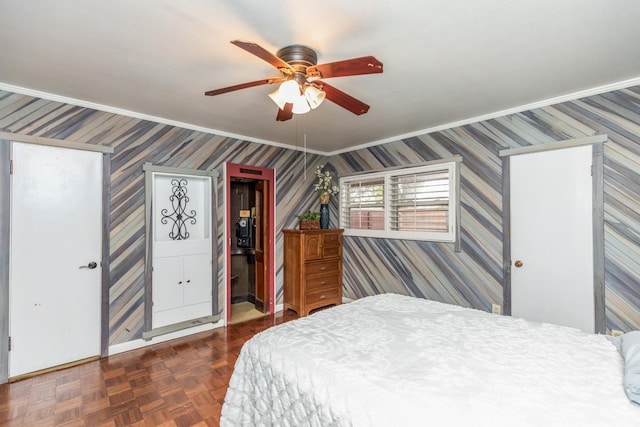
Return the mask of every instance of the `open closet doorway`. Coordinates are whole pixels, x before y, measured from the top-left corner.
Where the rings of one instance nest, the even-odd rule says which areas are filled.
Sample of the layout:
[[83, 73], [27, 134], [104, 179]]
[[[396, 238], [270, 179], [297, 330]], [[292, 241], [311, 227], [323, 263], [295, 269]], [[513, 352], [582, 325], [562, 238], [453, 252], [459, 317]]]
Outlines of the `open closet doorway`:
[[225, 185], [226, 189], [226, 264], [226, 313], [227, 323], [237, 323], [274, 312], [274, 261], [275, 175], [272, 169], [230, 163], [226, 163]]

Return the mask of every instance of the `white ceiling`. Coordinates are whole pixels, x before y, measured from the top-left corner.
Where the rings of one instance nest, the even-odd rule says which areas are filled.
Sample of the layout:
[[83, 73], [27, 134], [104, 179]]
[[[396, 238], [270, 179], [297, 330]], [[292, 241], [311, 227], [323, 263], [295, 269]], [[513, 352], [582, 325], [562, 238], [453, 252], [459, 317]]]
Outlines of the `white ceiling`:
[[[326, 0], [319, 2], [264, 0], [110, 0], [0, 0], [0, 88], [147, 118], [255, 141], [302, 147], [306, 136], [308, 150], [326, 153], [336, 153], [462, 123], [582, 95], [640, 83], [640, 2], [636, 0], [409, 0]], [[372, 54], [384, 63], [384, 73], [330, 79], [326, 82], [372, 106], [367, 114], [357, 116], [329, 101], [318, 108], [287, 122], [275, 122], [277, 107], [266, 95], [276, 88], [267, 85], [207, 98], [204, 91], [279, 75], [276, 69], [265, 62], [228, 42], [235, 39], [252, 41], [272, 52], [290, 44], [304, 44], [317, 50], [320, 64]]]

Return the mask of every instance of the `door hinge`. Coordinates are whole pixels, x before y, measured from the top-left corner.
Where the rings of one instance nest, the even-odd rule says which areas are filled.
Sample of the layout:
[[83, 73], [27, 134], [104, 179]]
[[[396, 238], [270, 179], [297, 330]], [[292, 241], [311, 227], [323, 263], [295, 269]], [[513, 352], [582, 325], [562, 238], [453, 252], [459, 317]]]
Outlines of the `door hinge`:
[[12, 348], [11, 344], [12, 340], [11, 342], [11, 338], [9, 335], [8, 340], [8, 351], [11, 351], [11, 346]]
[[593, 178], [593, 165], [591, 165], [590, 168], [590, 173]]
[[10, 175], [13, 175], [13, 160], [10, 160], [10, 168], [9, 166]]

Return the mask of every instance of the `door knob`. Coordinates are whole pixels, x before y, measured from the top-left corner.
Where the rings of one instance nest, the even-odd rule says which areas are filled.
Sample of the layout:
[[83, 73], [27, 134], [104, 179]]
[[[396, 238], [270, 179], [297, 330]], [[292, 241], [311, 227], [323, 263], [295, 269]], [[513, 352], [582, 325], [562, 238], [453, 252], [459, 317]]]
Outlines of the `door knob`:
[[90, 262], [86, 265], [81, 266], [78, 268], [83, 269], [95, 269], [97, 267], [97, 263], [95, 262]]
[[520, 260], [516, 260], [514, 264], [515, 267], [518, 268], [519, 268], [523, 266], [523, 262]]

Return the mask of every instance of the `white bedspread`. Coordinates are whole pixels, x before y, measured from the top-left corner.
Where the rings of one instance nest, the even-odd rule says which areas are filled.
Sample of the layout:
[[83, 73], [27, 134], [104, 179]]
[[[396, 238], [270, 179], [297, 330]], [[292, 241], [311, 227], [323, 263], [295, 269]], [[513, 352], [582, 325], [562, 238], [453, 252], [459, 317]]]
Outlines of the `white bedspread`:
[[387, 294], [362, 299], [271, 328], [257, 335], [244, 345], [235, 367], [222, 410], [221, 425], [328, 426], [564, 426], [640, 426], [640, 408], [627, 401], [622, 387], [623, 361], [616, 349], [604, 336], [584, 333], [575, 329], [526, 321], [416, 298]]

